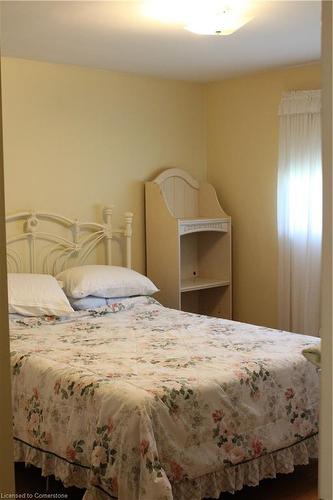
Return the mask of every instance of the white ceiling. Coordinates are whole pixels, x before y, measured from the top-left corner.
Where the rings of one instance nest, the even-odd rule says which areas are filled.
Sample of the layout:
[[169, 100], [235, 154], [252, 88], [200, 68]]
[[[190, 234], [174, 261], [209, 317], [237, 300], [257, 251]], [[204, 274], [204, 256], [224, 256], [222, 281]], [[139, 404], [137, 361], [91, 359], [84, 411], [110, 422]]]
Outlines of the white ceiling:
[[208, 81], [230, 77], [242, 73], [280, 66], [298, 64], [318, 60], [320, 56], [320, 1], [288, 1], [259, 1], [255, 18], [235, 33], [225, 37], [196, 35], [186, 31], [179, 26], [163, 24], [142, 15], [142, 2], [134, 1], [1, 1], [1, 47], [3, 55], [96, 67], [176, 79], [200, 81]]

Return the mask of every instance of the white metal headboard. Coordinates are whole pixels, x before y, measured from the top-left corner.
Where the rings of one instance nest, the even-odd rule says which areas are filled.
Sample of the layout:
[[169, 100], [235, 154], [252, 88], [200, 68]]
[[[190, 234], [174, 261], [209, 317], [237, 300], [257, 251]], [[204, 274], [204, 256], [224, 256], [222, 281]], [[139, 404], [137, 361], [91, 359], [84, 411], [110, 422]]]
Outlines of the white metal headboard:
[[[133, 213], [128, 212], [124, 213], [125, 227], [112, 230], [112, 206], [105, 206], [103, 210], [103, 223], [78, 222], [77, 218], [73, 220], [57, 214], [45, 212], [24, 212], [11, 215], [6, 217], [7, 233], [7, 254], [8, 270], [14, 272], [28, 272], [32, 273], [39, 272], [56, 275], [69, 266], [82, 265], [101, 242], [105, 244], [105, 264], [112, 265], [112, 239], [125, 239], [126, 245], [125, 259], [126, 267], [131, 268], [131, 246]], [[17, 234], [11, 235], [9, 223], [13, 229], [13, 223], [23, 223], [23, 227]], [[44, 247], [40, 248], [37, 242], [44, 242]], [[58, 235], [61, 229], [63, 235]], [[20, 251], [16, 248], [21, 245]]]

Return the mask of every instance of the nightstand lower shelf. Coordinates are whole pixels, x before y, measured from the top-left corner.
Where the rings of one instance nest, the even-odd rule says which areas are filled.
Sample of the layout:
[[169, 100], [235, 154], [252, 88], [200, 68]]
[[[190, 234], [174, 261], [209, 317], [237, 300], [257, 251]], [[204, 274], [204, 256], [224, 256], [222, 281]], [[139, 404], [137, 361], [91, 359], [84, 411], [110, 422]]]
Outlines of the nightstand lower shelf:
[[181, 284], [181, 292], [190, 292], [192, 291], [212, 288], [227, 286], [230, 285], [230, 280], [225, 280], [208, 278], [198, 277], [192, 277], [190, 278], [182, 279]]

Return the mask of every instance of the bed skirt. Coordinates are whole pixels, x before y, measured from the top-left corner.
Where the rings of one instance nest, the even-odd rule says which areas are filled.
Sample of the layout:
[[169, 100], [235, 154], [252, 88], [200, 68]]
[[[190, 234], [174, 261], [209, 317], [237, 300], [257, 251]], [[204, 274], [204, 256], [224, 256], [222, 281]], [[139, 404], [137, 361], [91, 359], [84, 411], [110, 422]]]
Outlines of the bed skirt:
[[[275, 478], [278, 473], [292, 473], [295, 466], [308, 464], [310, 459], [318, 457], [318, 433], [289, 447], [234, 466], [225, 466], [221, 471], [205, 475], [193, 480], [188, 479], [172, 484], [173, 500], [200, 500], [204, 498], [211, 498], [218, 499], [223, 492], [234, 492], [240, 490], [245, 486], [257, 486], [261, 480], [268, 478]], [[61, 480], [65, 487], [75, 486], [86, 489], [84, 500], [101, 500], [114, 498], [98, 487], [91, 485], [90, 468], [74, 465], [61, 458], [30, 446], [20, 441], [15, 439], [14, 446], [15, 461], [33, 465], [41, 469], [42, 476], [52, 475]]]

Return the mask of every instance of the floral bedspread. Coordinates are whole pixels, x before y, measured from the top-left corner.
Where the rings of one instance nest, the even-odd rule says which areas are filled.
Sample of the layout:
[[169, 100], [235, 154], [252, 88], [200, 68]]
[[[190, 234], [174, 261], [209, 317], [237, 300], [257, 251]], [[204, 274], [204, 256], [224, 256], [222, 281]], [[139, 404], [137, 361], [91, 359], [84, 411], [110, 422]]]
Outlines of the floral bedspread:
[[14, 434], [17, 441], [64, 461], [64, 466], [82, 468], [90, 484], [122, 500], [169, 500], [173, 498], [173, 485], [180, 481], [191, 480], [290, 446], [318, 432], [319, 371], [302, 356], [302, 350], [318, 343], [320, 339], [220, 319], [190, 314], [165, 308], [152, 298], [126, 299], [109, 307], [74, 314], [71, 319], [63, 320], [54, 317], [16, 319], [11, 321], [11, 333]]

